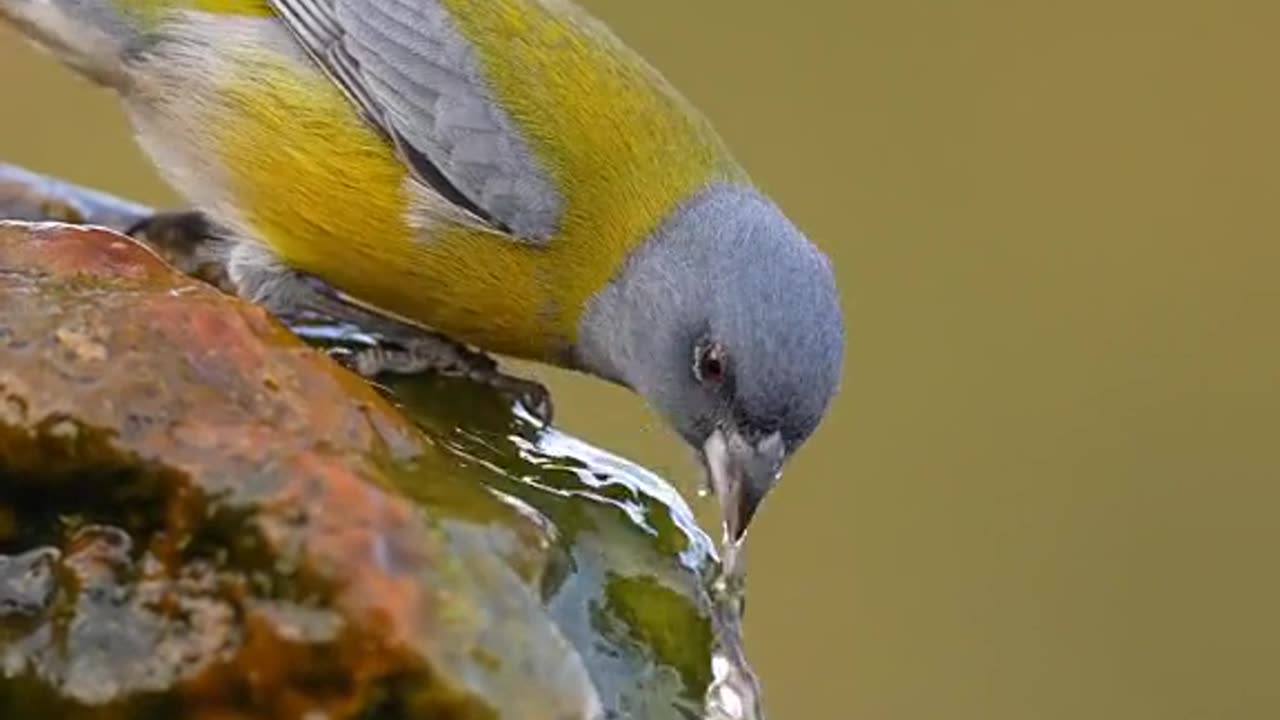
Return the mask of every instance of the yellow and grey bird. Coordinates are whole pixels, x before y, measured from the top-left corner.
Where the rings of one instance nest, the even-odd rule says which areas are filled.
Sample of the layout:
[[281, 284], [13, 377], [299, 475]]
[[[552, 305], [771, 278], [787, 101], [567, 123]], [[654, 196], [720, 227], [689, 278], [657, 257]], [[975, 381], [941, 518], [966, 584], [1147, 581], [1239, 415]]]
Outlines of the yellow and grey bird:
[[[580, 370], [629, 387], [648, 400], [702, 456], [732, 539], [739, 539], [787, 459], [814, 432], [837, 389], [843, 359], [844, 325], [830, 263], [751, 181], [707, 121], [653, 68], [621, 43], [604, 25], [568, 0], [0, 0], [0, 16], [89, 78], [118, 92], [143, 148], [178, 191], [217, 226], [225, 269], [241, 294], [284, 316], [305, 310], [432, 331], [405, 342], [423, 369], [457, 360], [460, 345]], [[477, 375], [492, 371], [486, 355], [472, 353]]]

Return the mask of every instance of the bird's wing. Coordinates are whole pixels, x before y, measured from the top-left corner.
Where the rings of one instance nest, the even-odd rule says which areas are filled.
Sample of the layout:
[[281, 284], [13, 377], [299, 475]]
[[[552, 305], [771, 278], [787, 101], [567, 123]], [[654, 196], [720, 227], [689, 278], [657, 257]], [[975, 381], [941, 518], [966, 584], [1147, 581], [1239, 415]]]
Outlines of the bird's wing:
[[494, 101], [471, 43], [458, 31], [449, 12], [439, 0], [270, 0], [271, 6], [312, 57], [360, 110], [367, 120], [391, 141], [415, 178], [429, 190], [493, 228], [530, 242], [545, 242], [555, 233], [564, 203], [550, 174], [543, 168], [505, 110]]

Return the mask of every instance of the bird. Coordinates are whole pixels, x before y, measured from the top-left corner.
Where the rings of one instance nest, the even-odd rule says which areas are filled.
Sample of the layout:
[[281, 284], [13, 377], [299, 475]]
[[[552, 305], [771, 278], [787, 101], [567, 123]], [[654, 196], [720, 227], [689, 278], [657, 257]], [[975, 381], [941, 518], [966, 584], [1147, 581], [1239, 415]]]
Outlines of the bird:
[[499, 371], [490, 354], [528, 359], [585, 373], [633, 390], [695, 451], [719, 502], [726, 539], [739, 542], [787, 463], [819, 426], [839, 388], [845, 349], [844, 320], [832, 262], [753, 180], [705, 115], [603, 22], [569, 0], [0, 0], [0, 18], [82, 75], [118, 95], [139, 144], [169, 183], [215, 228], [211, 245], [236, 292], [281, 316], [311, 311], [375, 327], [401, 350], [360, 358], [361, 371], [462, 368], [478, 379], [520, 388], [523, 381]]

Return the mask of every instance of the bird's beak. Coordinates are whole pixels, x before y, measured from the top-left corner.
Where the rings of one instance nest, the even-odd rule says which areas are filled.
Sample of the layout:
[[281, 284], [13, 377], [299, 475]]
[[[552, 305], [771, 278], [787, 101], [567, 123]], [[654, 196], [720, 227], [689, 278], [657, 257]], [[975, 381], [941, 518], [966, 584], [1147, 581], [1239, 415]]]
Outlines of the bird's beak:
[[712, 486], [720, 502], [727, 538], [735, 544], [741, 540], [763, 498], [779, 477], [785, 457], [785, 445], [780, 434], [776, 432], [753, 444], [739, 432], [732, 429], [717, 429], [708, 437], [703, 447], [704, 461], [710, 476]]

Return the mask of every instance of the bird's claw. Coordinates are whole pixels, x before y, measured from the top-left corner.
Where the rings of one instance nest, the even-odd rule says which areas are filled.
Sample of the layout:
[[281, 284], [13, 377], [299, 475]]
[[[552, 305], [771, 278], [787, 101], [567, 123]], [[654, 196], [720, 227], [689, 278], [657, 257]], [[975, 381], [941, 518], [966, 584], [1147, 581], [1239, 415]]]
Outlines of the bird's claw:
[[223, 252], [218, 249], [221, 233], [205, 215], [197, 211], [156, 212], [140, 219], [124, 230], [124, 234], [142, 242], [180, 272], [210, 284], [230, 294], [236, 294], [236, 287], [229, 277]]
[[553, 418], [553, 409], [551, 396], [547, 388], [540, 383], [499, 373], [495, 373], [488, 383], [499, 392], [517, 402], [543, 426], [549, 426]]
[[426, 335], [406, 342], [396, 342], [403, 347], [380, 345], [334, 355], [340, 363], [363, 377], [372, 378], [384, 373], [408, 375], [426, 372], [434, 372], [447, 377], [458, 377], [489, 386], [505, 397], [519, 404], [545, 426], [551, 424], [553, 409], [549, 391], [541, 383], [508, 375], [500, 371], [496, 362], [486, 354], [475, 352], [443, 337]]

